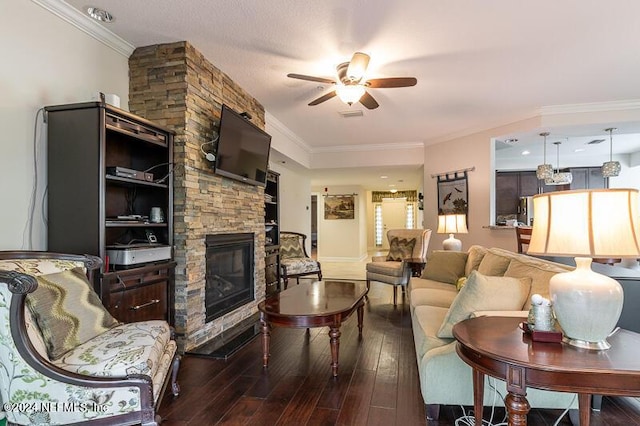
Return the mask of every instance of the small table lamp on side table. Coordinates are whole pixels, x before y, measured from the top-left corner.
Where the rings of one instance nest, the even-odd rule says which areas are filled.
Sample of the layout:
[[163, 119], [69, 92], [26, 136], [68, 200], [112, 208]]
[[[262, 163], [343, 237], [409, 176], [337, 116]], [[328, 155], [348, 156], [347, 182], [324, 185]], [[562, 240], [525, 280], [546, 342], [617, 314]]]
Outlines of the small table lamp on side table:
[[576, 347], [599, 350], [611, 348], [606, 339], [614, 329], [621, 314], [623, 302], [623, 289], [616, 280], [591, 270], [592, 258], [638, 258], [640, 254], [640, 218], [638, 189], [610, 189], [559, 191], [533, 196], [535, 222], [527, 254], [574, 257], [577, 265], [575, 270], [554, 275], [548, 283], [555, 315], [564, 333], [564, 342]]
[[444, 234], [449, 234], [449, 238], [443, 241], [443, 250], [462, 251], [462, 242], [454, 237], [454, 233], [468, 233], [465, 214], [447, 214], [438, 216], [438, 226], [437, 233]]

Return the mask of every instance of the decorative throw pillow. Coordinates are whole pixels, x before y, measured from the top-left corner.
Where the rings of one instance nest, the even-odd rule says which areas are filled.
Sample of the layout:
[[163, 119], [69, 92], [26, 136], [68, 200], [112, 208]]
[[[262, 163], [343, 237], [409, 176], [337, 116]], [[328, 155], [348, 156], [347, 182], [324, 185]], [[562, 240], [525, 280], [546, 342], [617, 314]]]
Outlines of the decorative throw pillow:
[[289, 235], [281, 234], [280, 239], [280, 254], [281, 258], [301, 258], [305, 257], [302, 247], [300, 243], [300, 238], [295, 235]]
[[26, 303], [35, 319], [44, 339], [49, 357], [53, 360], [57, 359], [73, 348], [110, 329], [119, 324], [104, 307], [88, 281], [81, 267], [65, 271], [36, 277], [38, 282], [38, 289], [26, 296]]
[[451, 305], [437, 334], [441, 338], [453, 338], [452, 329], [455, 324], [470, 317], [472, 313], [477, 311], [508, 310], [520, 310], [528, 297], [532, 279], [526, 278], [500, 277], [485, 276], [477, 271], [473, 271]]
[[477, 269], [481, 274], [489, 276], [503, 276], [509, 265], [511, 258], [495, 254], [489, 251], [483, 257]]
[[429, 256], [421, 278], [452, 284], [455, 284], [460, 277], [464, 275], [465, 266], [467, 261], [467, 253], [462, 252], [438, 250], [434, 250]]
[[387, 256], [387, 261], [401, 261], [408, 258], [412, 257], [413, 252], [416, 242], [416, 238], [408, 239], [400, 239], [396, 237], [391, 239], [389, 252]]
[[464, 275], [468, 277], [473, 270], [477, 270], [484, 256], [487, 252], [487, 249], [485, 247], [478, 245], [474, 245], [469, 248], [467, 252], [468, 254], [467, 263], [465, 267], [465, 271]]

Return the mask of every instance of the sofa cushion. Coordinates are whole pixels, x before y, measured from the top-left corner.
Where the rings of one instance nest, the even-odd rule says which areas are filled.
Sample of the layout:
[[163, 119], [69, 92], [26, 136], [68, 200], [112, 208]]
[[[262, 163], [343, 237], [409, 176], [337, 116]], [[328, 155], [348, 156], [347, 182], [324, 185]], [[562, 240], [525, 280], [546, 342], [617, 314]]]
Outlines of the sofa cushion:
[[466, 261], [467, 263], [467, 253], [463, 252], [435, 250], [429, 256], [424, 271], [423, 269], [422, 278], [443, 282], [451, 284], [455, 284], [459, 277], [464, 276]]
[[88, 281], [84, 272], [83, 268], [74, 268], [69, 270], [37, 277], [38, 285], [35, 291], [26, 296], [26, 302], [43, 336], [50, 359], [57, 359], [68, 351], [119, 324], [104, 307]]
[[390, 245], [389, 252], [387, 256], [387, 261], [402, 261], [412, 257], [413, 252], [416, 242], [415, 238], [408, 239], [395, 237], [390, 240]]
[[527, 298], [531, 287], [531, 278], [521, 278], [486, 276], [477, 271], [473, 271], [469, 277], [466, 284], [460, 291], [451, 305], [438, 331], [437, 336], [443, 338], [453, 338], [452, 329], [455, 324], [470, 317], [473, 312], [477, 311], [500, 310], [520, 310]]
[[506, 277], [514, 277], [516, 278], [527, 277], [531, 278], [532, 282], [531, 289], [524, 306], [522, 308], [528, 310], [530, 305], [530, 300], [532, 295], [537, 293], [548, 299], [550, 298], [549, 289], [549, 281], [556, 273], [571, 271], [571, 267], [558, 264], [554, 264], [538, 259], [526, 256], [521, 256], [516, 259], [512, 259], [504, 275]]
[[467, 262], [465, 266], [465, 271], [464, 275], [468, 277], [473, 270], [477, 270], [483, 258], [487, 251], [485, 247], [478, 245], [474, 245], [469, 248]]
[[449, 289], [442, 289], [424, 288], [412, 290], [410, 294], [410, 304], [412, 308], [423, 305], [438, 306], [438, 307], [449, 308], [458, 293], [452, 285]]
[[320, 268], [317, 261], [311, 258], [289, 258], [285, 259], [281, 259], [281, 265], [286, 267], [287, 275], [303, 274], [310, 272], [315, 272], [320, 270]]
[[478, 267], [477, 271], [486, 276], [503, 276], [509, 265], [511, 258], [496, 254], [490, 251], [488, 251], [483, 257]]
[[451, 343], [452, 339], [444, 339], [437, 336], [438, 329], [439, 325], [447, 314], [447, 308], [424, 305], [415, 307], [412, 316], [412, 323], [417, 359], [420, 360], [424, 354], [433, 349]]
[[447, 291], [451, 291], [455, 292], [455, 288], [453, 285], [437, 281], [422, 278], [412, 277], [409, 284], [410, 291], [417, 289], [427, 288], [438, 289], [442, 289]]

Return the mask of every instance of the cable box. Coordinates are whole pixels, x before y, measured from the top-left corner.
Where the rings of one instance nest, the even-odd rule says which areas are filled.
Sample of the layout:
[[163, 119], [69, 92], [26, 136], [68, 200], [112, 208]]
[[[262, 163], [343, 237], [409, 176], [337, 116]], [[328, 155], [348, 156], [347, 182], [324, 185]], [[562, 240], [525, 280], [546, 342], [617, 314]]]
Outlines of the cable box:
[[128, 266], [171, 259], [171, 246], [159, 244], [133, 244], [124, 246], [115, 245], [107, 247], [106, 253], [109, 258], [109, 263], [115, 265]]
[[153, 173], [149, 173], [132, 169], [121, 167], [107, 167], [106, 171], [108, 175], [114, 176], [121, 177], [150, 182], [153, 182], [154, 177]]

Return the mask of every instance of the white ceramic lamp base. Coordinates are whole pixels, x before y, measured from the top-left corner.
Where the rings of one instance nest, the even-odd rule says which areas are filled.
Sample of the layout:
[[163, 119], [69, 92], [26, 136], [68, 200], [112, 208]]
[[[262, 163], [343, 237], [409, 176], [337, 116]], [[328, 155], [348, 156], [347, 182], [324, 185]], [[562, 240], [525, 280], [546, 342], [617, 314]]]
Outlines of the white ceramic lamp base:
[[571, 345], [583, 348], [600, 350], [609, 348], [610, 344], [606, 341], [606, 337], [613, 331], [621, 314], [623, 301], [623, 291], [621, 286], [616, 280], [595, 272], [591, 268], [591, 258], [576, 257], [576, 269], [570, 272], [555, 274], [549, 282], [549, 287], [556, 318], [564, 333], [564, 341]]
[[443, 243], [443, 248], [444, 250], [455, 251], [461, 251], [462, 249], [462, 242], [458, 239], [454, 238], [454, 234], [449, 234], [449, 238], [444, 240]]

